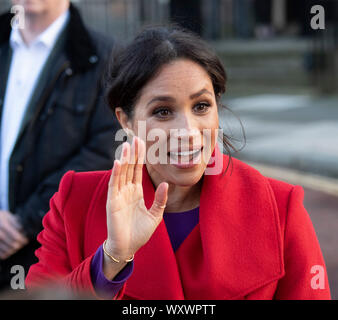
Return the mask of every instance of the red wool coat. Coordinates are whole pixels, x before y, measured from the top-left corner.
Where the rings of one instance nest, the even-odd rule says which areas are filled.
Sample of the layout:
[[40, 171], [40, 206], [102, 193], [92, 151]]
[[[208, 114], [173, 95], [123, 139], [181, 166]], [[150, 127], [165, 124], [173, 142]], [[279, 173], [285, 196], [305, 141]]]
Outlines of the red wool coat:
[[[163, 220], [149, 241], [135, 255], [135, 262], [134, 272], [118, 295], [122, 299], [330, 299], [330, 291], [323, 257], [311, 221], [303, 205], [303, 191], [301, 187], [291, 185], [262, 176], [257, 170], [233, 158], [233, 166], [223, 175], [204, 175], [200, 204], [200, 219], [199, 223], [174, 253]], [[111, 171], [103, 171], [80, 173], [70, 171], [63, 177], [58, 191], [50, 201], [50, 210], [43, 219], [44, 230], [39, 234], [38, 239], [42, 246], [35, 252], [40, 261], [31, 267], [26, 279], [27, 287], [39, 286], [47, 281], [61, 277], [68, 285], [77, 290], [88, 290], [95, 295], [90, 275], [90, 265], [93, 255], [106, 238], [107, 234], [106, 220], [106, 204], [108, 184]], [[143, 184], [145, 205], [150, 208], [154, 198], [154, 188], [144, 165]], [[323, 274], [311, 273], [312, 267], [320, 265], [325, 269]], [[217, 156], [227, 165], [228, 158], [217, 151]], [[326, 277], [321, 283], [320, 276]]]

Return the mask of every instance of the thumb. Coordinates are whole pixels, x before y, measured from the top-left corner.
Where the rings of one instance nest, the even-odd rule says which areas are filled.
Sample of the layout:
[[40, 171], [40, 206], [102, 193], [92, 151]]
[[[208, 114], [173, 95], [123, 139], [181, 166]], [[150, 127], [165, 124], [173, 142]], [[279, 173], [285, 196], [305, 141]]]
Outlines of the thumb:
[[161, 218], [163, 214], [167, 200], [168, 192], [168, 183], [164, 182], [162, 182], [157, 188], [155, 194], [155, 198], [152, 206], [149, 211], [153, 216], [157, 218]]

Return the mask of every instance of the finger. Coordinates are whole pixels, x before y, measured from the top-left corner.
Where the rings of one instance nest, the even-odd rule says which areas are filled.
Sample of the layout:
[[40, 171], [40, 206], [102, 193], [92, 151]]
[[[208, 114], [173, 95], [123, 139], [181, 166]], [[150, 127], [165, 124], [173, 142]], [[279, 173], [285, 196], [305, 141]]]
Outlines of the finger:
[[119, 160], [115, 160], [114, 163], [109, 181], [108, 186], [108, 197], [109, 199], [116, 196], [119, 190], [119, 176], [121, 168], [121, 164]]
[[6, 211], [1, 211], [1, 213], [4, 219], [0, 222], [0, 227], [4, 226], [9, 225], [13, 228], [12, 229], [16, 230], [21, 233], [23, 229], [23, 228], [18, 218], [19, 217], [15, 215], [10, 212]]
[[4, 260], [8, 258], [9, 257], [8, 254], [8, 249], [4, 249], [1, 245], [0, 248], [0, 260]]
[[152, 206], [149, 211], [153, 216], [157, 218], [161, 218], [163, 214], [167, 200], [168, 192], [168, 183], [164, 182], [162, 182], [158, 187], [155, 193], [155, 198]]
[[17, 230], [23, 229], [22, 228], [22, 227], [17, 218], [18, 217], [16, 217], [12, 214], [8, 216], [8, 222]]
[[0, 235], [0, 249], [3, 250], [9, 250], [11, 247], [11, 245], [14, 240], [7, 236], [7, 234], [1, 230]]
[[133, 180], [134, 171], [135, 165], [136, 154], [135, 137], [134, 135], [130, 151], [130, 159], [129, 164], [127, 169], [126, 178], [126, 183], [134, 181]]
[[142, 174], [145, 156], [145, 144], [143, 140], [137, 137], [135, 142], [136, 146], [137, 161], [135, 166], [134, 169], [133, 183], [137, 183], [142, 184]]
[[17, 252], [22, 246], [23, 245], [18, 245], [14, 247], [8, 247], [0, 246], [0, 259], [4, 260], [8, 258]]
[[11, 245], [11, 243], [16, 242], [20, 243], [25, 244], [29, 241], [28, 240], [21, 232], [14, 228], [11, 224], [7, 223], [3, 223], [1, 227], [1, 237], [2, 241]]
[[26, 245], [29, 241], [29, 240], [26, 235], [24, 231], [24, 228], [18, 216], [12, 215], [10, 221], [12, 228], [18, 232], [20, 238], [17, 240], [24, 245]]
[[127, 142], [123, 144], [123, 145], [121, 157], [121, 167], [119, 181], [119, 189], [120, 189], [125, 185], [126, 181], [126, 175], [129, 161], [130, 153], [130, 146]]
[[24, 234], [18, 230], [14, 228], [10, 228], [6, 230], [8, 235], [8, 236], [13, 237], [11, 238], [15, 240], [14, 241], [19, 243], [22, 244], [27, 244], [28, 242], [28, 240]]
[[10, 243], [1, 241], [0, 244], [0, 252], [4, 255], [8, 255], [8, 256], [13, 254], [23, 247], [25, 244], [22, 243], [17, 241], [14, 241]]

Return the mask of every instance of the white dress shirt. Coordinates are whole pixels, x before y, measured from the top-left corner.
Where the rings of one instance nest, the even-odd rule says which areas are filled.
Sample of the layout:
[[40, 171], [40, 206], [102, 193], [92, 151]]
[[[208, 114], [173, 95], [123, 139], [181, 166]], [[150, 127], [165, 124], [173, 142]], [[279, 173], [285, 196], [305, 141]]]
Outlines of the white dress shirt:
[[0, 144], [0, 209], [9, 211], [8, 195], [9, 161], [16, 142], [22, 121], [31, 97], [37, 83], [40, 74], [59, 36], [66, 24], [69, 17], [69, 11], [66, 11], [45, 30], [28, 46], [24, 42], [18, 29], [12, 29], [10, 37], [10, 43], [13, 53], [8, 78], [4, 101], [1, 121]]

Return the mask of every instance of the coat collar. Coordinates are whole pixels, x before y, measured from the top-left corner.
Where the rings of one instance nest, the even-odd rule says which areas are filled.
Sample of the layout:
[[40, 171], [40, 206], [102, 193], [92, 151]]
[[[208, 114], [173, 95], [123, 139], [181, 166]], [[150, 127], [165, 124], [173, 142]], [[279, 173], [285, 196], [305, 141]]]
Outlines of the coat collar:
[[[241, 298], [253, 291], [271, 282], [280, 278], [284, 275], [284, 265], [282, 255], [282, 245], [277, 207], [267, 180], [254, 169], [233, 158], [233, 166], [224, 173], [204, 176], [200, 204], [200, 221], [174, 254], [164, 221], [162, 221], [150, 239], [135, 255], [135, 265], [133, 273], [127, 283], [125, 290], [125, 295], [133, 299], [151, 300], [194, 299], [234, 299]], [[104, 214], [98, 221], [94, 212], [105, 211], [107, 188], [104, 187], [91, 210], [92, 219], [88, 221], [86, 234], [98, 234], [102, 230], [106, 230]], [[143, 172], [143, 188], [146, 207], [150, 208], [154, 199], [154, 188], [145, 166]], [[89, 252], [94, 252], [103, 240], [105, 235], [101, 232], [102, 238], [90, 244]], [[216, 158], [221, 159], [224, 169], [228, 162], [228, 157], [223, 155], [216, 149]], [[94, 220], [102, 227], [93, 229]]]
[[[66, 55], [70, 62], [70, 65], [75, 72], [81, 72], [90, 68], [97, 60], [97, 50], [87, 29], [84, 24], [82, 19], [78, 11], [73, 4], [70, 4], [69, 13], [70, 11], [70, 17], [66, 29], [65, 51]], [[5, 43], [8, 43], [10, 38], [11, 28], [10, 24], [14, 14], [6, 13], [0, 16], [0, 46]]]

